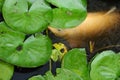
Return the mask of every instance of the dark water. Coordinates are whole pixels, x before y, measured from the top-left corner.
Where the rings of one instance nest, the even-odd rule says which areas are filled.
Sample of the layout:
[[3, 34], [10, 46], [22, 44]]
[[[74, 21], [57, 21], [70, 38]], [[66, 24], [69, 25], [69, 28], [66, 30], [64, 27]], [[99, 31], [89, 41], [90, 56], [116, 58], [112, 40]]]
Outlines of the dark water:
[[[48, 63], [44, 65], [36, 68], [25, 68], [15, 67], [14, 75], [13, 76], [11, 80], [29, 80], [27, 79], [35, 75], [44, 75], [49, 69], [49, 63]], [[110, 0], [110, 4], [109, 2], [108, 4], [109, 0], [88, 0], [88, 7], [87, 5], [88, 11], [94, 12], [92, 11], [99, 11], [108, 10], [112, 7], [110, 6], [115, 6], [119, 8], [120, 1], [118, 0]], [[60, 63], [54, 63], [53, 61], [52, 66], [52, 71], [55, 75], [55, 71], [57, 67], [60, 67]], [[64, 42], [62, 43], [66, 42], [65, 43], [67, 42], [63, 40], [58, 38], [57, 40], [57, 37], [55, 41], [55, 37], [52, 37], [53, 44], [55, 42]], [[1, 12], [0, 15], [0, 21], [3, 21], [3, 18]], [[120, 44], [120, 43], [113, 43], [116, 44]], [[115, 40], [117, 40], [116, 37]], [[102, 40], [101, 43], [103, 43]], [[117, 1], [117, 6], [116, 4]], [[115, 41], [118, 42], [120, 41]], [[97, 46], [99, 46], [98, 44]]]
[[[44, 75], [49, 69], [49, 63], [48, 63], [44, 65], [36, 68], [25, 68], [15, 67], [15, 69], [14, 74], [11, 80], [27, 80], [31, 77], [37, 75]], [[60, 66], [60, 62], [53, 62], [53, 60], [51, 64], [52, 66], [52, 73], [55, 74], [56, 72], [56, 68], [59, 68]]]
[[50, 70], [49, 69], [49, 64], [48, 63], [43, 66], [36, 68], [25, 68], [15, 67], [15, 69], [13, 77], [11, 80], [29, 80], [27, 79], [35, 75], [40, 75], [38, 74], [43, 75], [44, 75], [46, 71]]

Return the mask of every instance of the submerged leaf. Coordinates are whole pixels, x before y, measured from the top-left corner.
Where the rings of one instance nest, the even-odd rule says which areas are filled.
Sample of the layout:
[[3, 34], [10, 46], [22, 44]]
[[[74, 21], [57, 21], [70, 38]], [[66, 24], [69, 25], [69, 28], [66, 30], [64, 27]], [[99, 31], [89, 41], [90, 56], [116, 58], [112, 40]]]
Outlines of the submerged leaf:
[[48, 2], [57, 7], [55, 8], [53, 8], [53, 19], [50, 25], [51, 27], [60, 28], [70, 28], [74, 27], [78, 25], [85, 19], [86, 15], [86, 0], [73, 0], [75, 1], [71, 0], [64, 0], [66, 1], [60, 0], [47, 0]]
[[94, 60], [92, 61], [91, 66], [91, 70], [90, 75], [92, 80], [119, 80], [120, 76], [119, 78], [120, 74], [120, 54], [116, 54], [112, 51], [105, 51], [96, 56]]
[[12, 78], [14, 70], [14, 66], [10, 64], [0, 61], [0, 80], [10, 80]]
[[25, 40], [25, 35], [22, 33], [14, 31], [9, 28], [4, 24], [6, 23], [0, 23], [0, 59], [1, 59], [12, 64], [23, 67], [36, 67], [44, 64], [49, 60], [52, 50], [52, 45], [51, 41], [48, 37], [43, 35], [31, 36]]
[[5, 2], [3, 6], [3, 16], [5, 20], [5, 21], [12, 29], [23, 32], [29, 34], [35, 33], [41, 31], [45, 30], [46, 29], [49, 22], [47, 21], [51, 20], [52, 16], [51, 18], [52, 13], [51, 12], [51, 7], [44, 1], [46, 0], [38, 0], [30, 1], [32, 0], [28, 1], [30, 0], [5, 0]]

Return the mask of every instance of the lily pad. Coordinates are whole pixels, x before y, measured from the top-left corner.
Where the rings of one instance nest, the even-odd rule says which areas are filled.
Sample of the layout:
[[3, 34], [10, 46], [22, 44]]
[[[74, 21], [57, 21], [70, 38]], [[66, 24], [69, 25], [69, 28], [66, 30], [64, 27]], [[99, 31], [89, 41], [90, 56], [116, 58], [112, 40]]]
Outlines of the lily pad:
[[86, 0], [73, 0], [75, 1], [71, 0], [64, 0], [66, 1], [60, 0], [45, 0], [47, 1], [53, 5], [57, 7], [55, 8], [53, 8], [53, 19], [51, 23], [50, 24], [51, 27], [60, 28], [70, 28], [74, 27], [78, 25], [85, 19], [87, 11], [86, 13]]
[[91, 68], [90, 75], [92, 80], [119, 80], [120, 79], [119, 75], [120, 77], [120, 54], [116, 54], [112, 51], [105, 51], [96, 56], [94, 60], [93, 60], [91, 64]]
[[59, 68], [58, 67], [56, 74], [56, 76], [55, 76], [50, 72], [52, 71], [49, 71], [43, 76], [40, 75], [34, 76], [28, 79], [29, 80], [83, 80], [79, 75], [67, 69]]
[[73, 49], [67, 53], [66, 54], [63, 59], [62, 63], [62, 67], [70, 70], [76, 73], [80, 76], [81, 76], [83, 80], [89, 80], [89, 73], [87, 65], [86, 53], [85, 49], [80, 49], [74, 48], [76, 49]]
[[5, 0], [0, 0], [0, 12], [2, 12], [2, 8]]
[[70, 70], [61, 68], [58, 68], [56, 72], [56, 76], [55, 76], [49, 71], [47, 72], [45, 76], [44, 75], [45, 80], [82, 80], [82, 79], [79, 75], [75, 73]]
[[45, 80], [43, 76], [39, 75], [35, 76], [34, 76], [28, 79], [29, 80]]
[[46, 0], [5, 0], [3, 7], [3, 16], [5, 20], [5, 21], [12, 29], [23, 32], [29, 34], [35, 33], [41, 31], [45, 30], [46, 29], [49, 22], [52, 18], [51, 16], [52, 14], [51, 7], [44, 1]]
[[12, 78], [14, 70], [14, 66], [10, 64], [6, 63], [2, 61], [0, 61], [0, 80], [10, 80]]
[[25, 39], [25, 35], [22, 33], [15, 31], [12, 30], [5, 25], [5, 23], [0, 23], [0, 59], [1, 59], [12, 64], [22, 67], [35, 67], [45, 64], [49, 59], [52, 52], [52, 44], [50, 39], [46, 36], [42, 35], [30, 36], [29, 38]]

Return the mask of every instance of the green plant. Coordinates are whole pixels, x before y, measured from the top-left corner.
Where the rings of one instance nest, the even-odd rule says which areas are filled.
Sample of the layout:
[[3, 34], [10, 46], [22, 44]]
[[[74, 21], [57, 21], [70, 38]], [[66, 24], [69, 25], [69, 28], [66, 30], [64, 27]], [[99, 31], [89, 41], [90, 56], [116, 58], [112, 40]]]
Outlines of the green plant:
[[56, 76], [55, 76], [50, 72], [52, 71], [48, 71], [43, 77], [41, 75], [35, 76], [29, 79], [30, 80], [38, 80], [36, 79], [40, 80], [44, 79], [42, 80], [87, 80], [91, 79], [89, 77], [88, 71], [86, 58], [86, 54], [85, 49], [73, 49], [71, 50], [66, 54], [65, 53], [65, 57], [63, 59], [62, 63], [62, 67], [57, 69], [56, 72]]
[[8, 63], [1, 61], [0, 62], [0, 80], [10, 80], [13, 74], [14, 70], [14, 66]]
[[[52, 41], [50, 39], [47, 35], [42, 34], [43, 31], [47, 29], [48, 25], [57, 28], [71, 28], [76, 26], [82, 22], [85, 19], [86, 15], [86, 1], [84, 0], [74, 0], [74, 4], [73, 5], [73, 0], [64, 0], [66, 1], [60, 0], [0, 0], [0, 12], [2, 12], [2, 15], [4, 19], [4, 21], [0, 22], [0, 75], [0, 80], [10, 80], [13, 74], [14, 69], [14, 65], [16, 66], [28, 68], [32, 68], [44, 65], [46, 63], [50, 60], [50, 56], [54, 61], [56, 61], [60, 58], [62, 61], [61, 68], [57, 68], [56, 73], [54, 76], [50, 70], [44, 75], [37, 75], [30, 78], [28, 79], [31, 80], [119, 80], [120, 78], [120, 53], [116, 53], [112, 51], [104, 51], [99, 54], [97, 54], [91, 62], [87, 62], [87, 57], [85, 49], [78, 49], [76, 48], [71, 50], [66, 53], [64, 57], [60, 51], [60, 46], [55, 49], [52, 49]], [[51, 56], [52, 50], [53, 50], [53, 55]]]
[[[21, 67], [31, 68], [36, 67], [43, 65], [49, 61], [52, 51], [52, 43], [48, 36], [47, 35], [43, 35], [42, 32], [47, 29], [48, 26], [56, 27], [57, 28], [70, 28], [74, 27], [79, 24], [85, 19], [86, 15], [86, 1], [84, 0], [74, 0], [75, 4], [73, 4], [73, 0], [67, 0], [63, 2], [62, 0], [57, 1], [51, 0], [2, 0], [0, 3], [0, 7], [2, 15], [4, 19], [1, 23], [0, 21], [0, 60], [4, 61], [13, 65], [15, 65]], [[64, 71], [71, 72], [71, 71], [63, 69], [62, 70]], [[71, 76], [74, 73], [70, 73]], [[27, 36], [30, 35], [29, 37]]]
[[49, 71], [45, 74], [47, 75], [42, 76], [40, 75], [31, 77], [29, 80], [118, 80], [120, 79], [119, 75], [120, 77], [120, 53], [116, 53], [110, 50], [101, 52], [100, 54], [96, 54], [98, 55], [90, 62], [92, 63], [87, 63], [86, 56], [87, 58], [86, 53], [86, 51], [83, 49], [73, 49], [71, 50], [67, 53], [63, 59], [62, 63], [62, 67], [56, 70], [57, 74], [55, 76]]
[[92, 61], [91, 66], [91, 70], [90, 75], [92, 80], [119, 80], [120, 79], [119, 75], [120, 77], [120, 53], [118, 53], [116, 54], [115, 52], [111, 51], [105, 51], [101, 53], [102, 54], [97, 55], [95, 59]]

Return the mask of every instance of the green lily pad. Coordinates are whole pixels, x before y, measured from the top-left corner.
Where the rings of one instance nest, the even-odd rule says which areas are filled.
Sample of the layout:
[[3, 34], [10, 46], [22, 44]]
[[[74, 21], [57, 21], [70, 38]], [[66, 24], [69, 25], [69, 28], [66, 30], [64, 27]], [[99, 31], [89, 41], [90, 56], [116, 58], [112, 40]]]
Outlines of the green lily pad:
[[71, 80], [69, 79], [74, 80], [82, 80], [82, 79], [79, 75], [75, 73], [70, 70], [66, 69], [57, 69], [57, 77], [56, 75], [55, 80]]
[[2, 12], [2, 8], [5, 0], [0, 0], [0, 12]]
[[47, 1], [53, 5], [57, 7], [55, 8], [53, 8], [53, 19], [51, 23], [50, 24], [51, 27], [60, 28], [70, 28], [74, 27], [78, 25], [85, 19], [87, 11], [86, 13], [86, 0], [73, 0], [75, 1], [71, 0], [64, 0], [66, 1], [60, 0], [45, 0]]
[[57, 68], [56, 71], [56, 75], [54, 75], [50, 72], [52, 71], [48, 71], [43, 77], [41, 75], [35, 76], [34, 76], [31, 78], [29, 79], [38, 80], [87, 80], [91, 79], [89, 77], [88, 71], [89, 72], [87, 67], [86, 54], [85, 49], [73, 49], [67, 53], [66, 54], [63, 59], [62, 64], [62, 68]]
[[34, 76], [28, 79], [29, 80], [45, 80], [43, 76], [39, 75], [35, 76]]
[[43, 76], [40, 75], [34, 76], [28, 79], [29, 80], [83, 80], [79, 75], [67, 69], [58, 68], [56, 72], [56, 76], [55, 76], [50, 72], [52, 71], [49, 71]]
[[0, 80], [10, 80], [12, 78], [14, 70], [14, 66], [10, 64], [0, 61]]
[[62, 67], [70, 70], [76, 73], [80, 76], [81, 76], [83, 80], [89, 80], [89, 73], [87, 65], [86, 53], [85, 49], [78, 49], [76, 48], [71, 50], [67, 53], [66, 54], [63, 59], [62, 63]]
[[58, 67], [56, 76], [52, 75], [52, 73], [50, 71], [46, 73], [45, 77], [44, 75], [45, 80], [82, 80], [82, 79], [79, 75], [75, 73], [70, 70], [66, 69], [59, 68]]
[[90, 75], [92, 80], [119, 80], [120, 79], [119, 75], [120, 77], [120, 54], [116, 54], [112, 51], [105, 51], [96, 56], [94, 60], [93, 60], [91, 64], [91, 68]]
[[4, 24], [6, 23], [0, 23], [0, 59], [1, 59], [12, 64], [22, 67], [35, 67], [45, 64], [49, 59], [52, 52], [52, 45], [51, 41], [47, 36], [41, 35], [31, 36], [25, 40], [25, 35], [22, 33], [14, 31], [9, 28]]
[[46, 29], [49, 22], [52, 18], [51, 16], [52, 14], [51, 7], [44, 1], [46, 0], [5, 0], [3, 7], [3, 16], [5, 20], [5, 21], [12, 29], [23, 32], [29, 34], [35, 33], [41, 31], [45, 30]]

